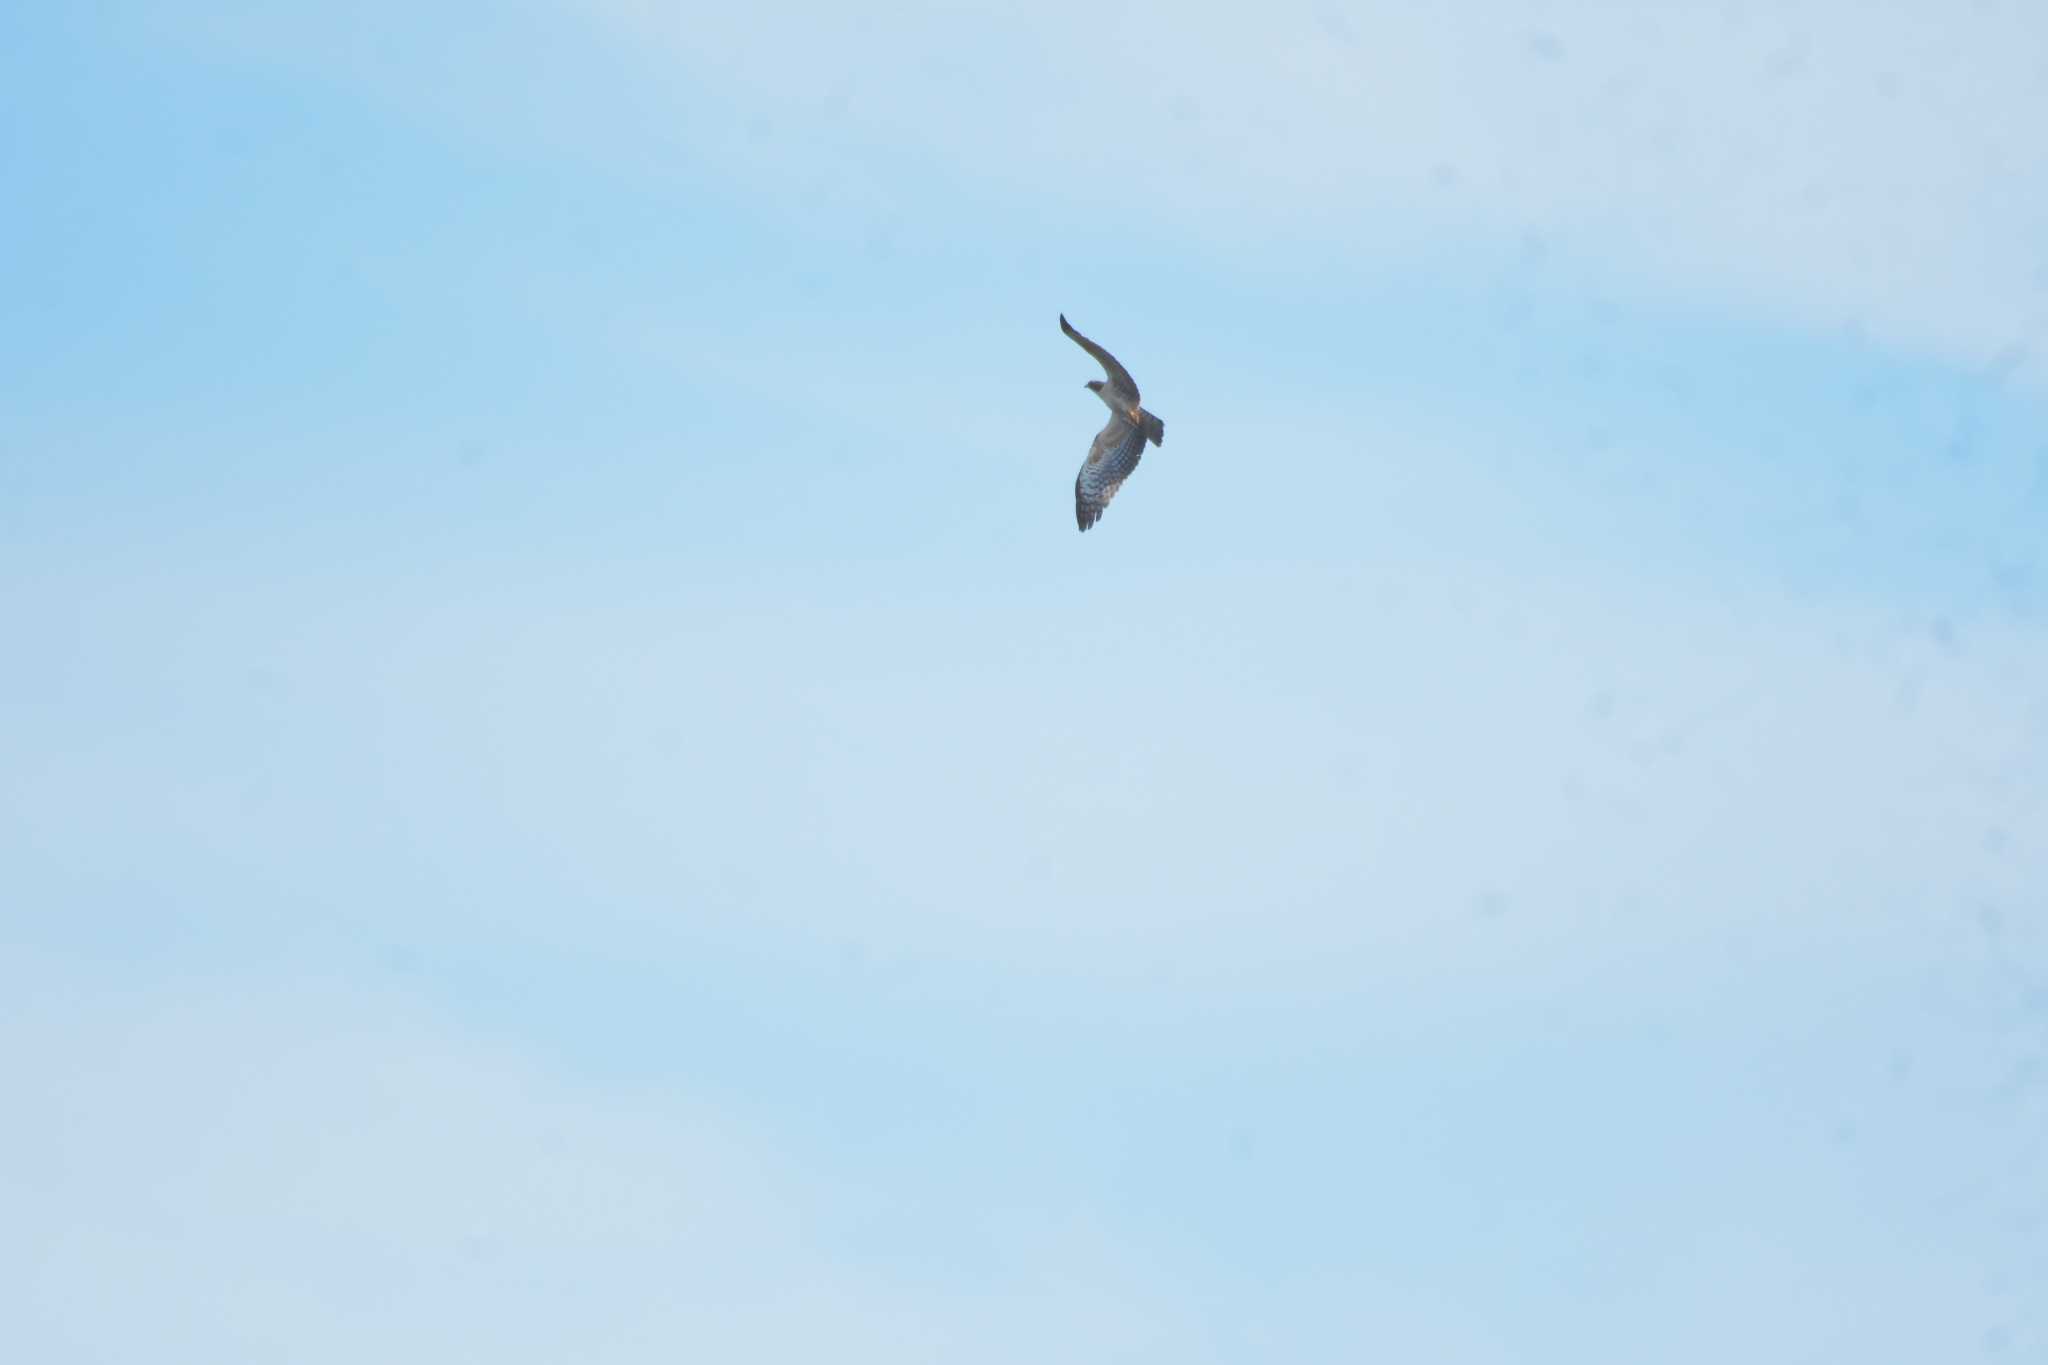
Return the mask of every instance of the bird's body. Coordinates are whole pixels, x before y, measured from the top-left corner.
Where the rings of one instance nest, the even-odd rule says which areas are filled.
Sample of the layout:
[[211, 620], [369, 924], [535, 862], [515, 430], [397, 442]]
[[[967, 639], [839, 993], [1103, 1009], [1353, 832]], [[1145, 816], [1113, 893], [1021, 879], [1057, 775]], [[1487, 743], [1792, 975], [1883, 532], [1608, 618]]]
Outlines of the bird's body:
[[1112, 412], [1109, 421], [1095, 438], [1075, 482], [1076, 522], [1084, 532], [1098, 520], [1122, 484], [1136, 468], [1147, 441], [1154, 445], [1163, 444], [1164, 422], [1141, 406], [1139, 387], [1113, 355], [1074, 329], [1062, 315], [1059, 320], [1064, 333], [1100, 362], [1109, 378], [1089, 381], [1087, 385]]

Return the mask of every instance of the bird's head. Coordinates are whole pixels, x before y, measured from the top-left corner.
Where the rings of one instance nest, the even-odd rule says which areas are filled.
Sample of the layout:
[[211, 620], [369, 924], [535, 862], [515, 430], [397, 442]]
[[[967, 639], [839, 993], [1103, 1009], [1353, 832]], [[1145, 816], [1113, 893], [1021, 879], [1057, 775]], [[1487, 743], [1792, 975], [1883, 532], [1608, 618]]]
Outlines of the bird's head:
[[1085, 382], [1085, 387], [1092, 392], [1099, 394], [1104, 387], [1105, 381], [1101, 380], [1090, 380]]

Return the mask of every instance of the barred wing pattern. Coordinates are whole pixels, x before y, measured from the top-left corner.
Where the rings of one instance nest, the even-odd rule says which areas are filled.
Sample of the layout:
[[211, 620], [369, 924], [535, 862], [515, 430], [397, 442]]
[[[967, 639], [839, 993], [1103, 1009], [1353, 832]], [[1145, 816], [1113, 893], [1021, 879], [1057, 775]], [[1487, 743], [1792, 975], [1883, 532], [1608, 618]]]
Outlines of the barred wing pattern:
[[1079, 528], [1085, 532], [1098, 520], [1122, 484], [1137, 467], [1146, 443], [1145, 431], [1120, 416], [1113, 416], [1095, 439], [1077, 477], [1075, 488], [1076, 515]]

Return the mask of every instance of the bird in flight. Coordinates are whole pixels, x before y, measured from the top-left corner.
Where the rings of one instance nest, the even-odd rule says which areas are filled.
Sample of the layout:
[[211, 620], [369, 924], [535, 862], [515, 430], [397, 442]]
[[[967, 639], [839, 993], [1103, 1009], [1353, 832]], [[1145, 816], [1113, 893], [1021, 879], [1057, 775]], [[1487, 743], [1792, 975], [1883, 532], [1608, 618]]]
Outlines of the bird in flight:
[[1108, 380], [1089, 380], [1087, 386], [1110, 408], [1112, 416], [1094, 440], [1075, 482], [1076, 522], [1083, 533], [1098, 521], [1123, 482], [1134, 472], [1148, 440], [1155, 446], [1163, 444], [1164, 421], [1140, 406], [1139, 387], [1120, 363], [1109, 352], [1073, 328], [1061, 314], [1061, 330], [1103, 365]]

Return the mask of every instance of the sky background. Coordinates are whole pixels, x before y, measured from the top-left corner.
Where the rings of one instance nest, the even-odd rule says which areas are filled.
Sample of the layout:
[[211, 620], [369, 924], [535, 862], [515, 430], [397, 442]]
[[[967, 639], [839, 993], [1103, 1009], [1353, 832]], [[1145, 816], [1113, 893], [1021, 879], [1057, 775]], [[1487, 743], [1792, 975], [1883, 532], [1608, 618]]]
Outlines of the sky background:
[[[2048, 119], [2048, 11], [2033, 3], [1091, 5], [113, 2], [0, 15], [0, 1001], [0, 1262], [11, 1356], [40, 1361], [1253, 1361], [1618, 1362], [2048, 1360]], [[1102, 413], [1060, 312], [1123, 359], [1169, 430], [1096, 529], [1075, 535], [1070, 484]]]

